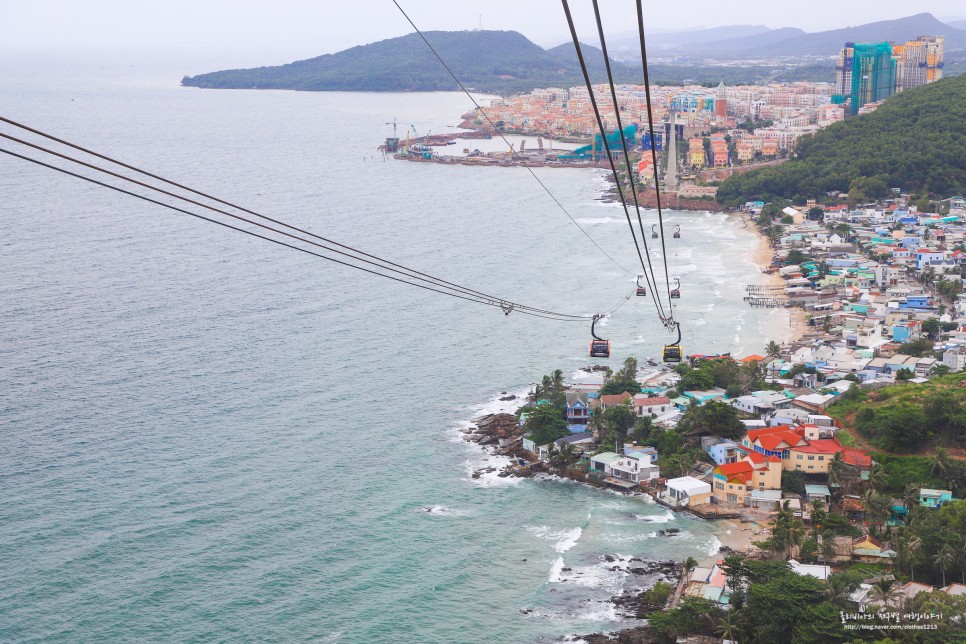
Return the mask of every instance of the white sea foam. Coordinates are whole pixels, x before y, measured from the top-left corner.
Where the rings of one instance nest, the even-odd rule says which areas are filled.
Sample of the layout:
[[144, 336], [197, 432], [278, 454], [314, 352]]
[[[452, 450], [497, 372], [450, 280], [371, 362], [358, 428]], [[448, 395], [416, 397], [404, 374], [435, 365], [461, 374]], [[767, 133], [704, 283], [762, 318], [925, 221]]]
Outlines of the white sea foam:
[[596, 218], [579, 218], [575, 220], [579, 223], [587, 225], [600, 224], [607, 224], [616, 221], [616, 219], [609, 217], [600, 217]]
[[562, 570], [564, 567], [564, 561], [562, 556], [555, 559], [551, 566], [551, 569], [548, 578], [548, 583], [559, 583], [563, 579], [562, 574]]
[[709, 545], [708, 555], [712, 555], [717, 554], [720, 550], [722, 543], [717, 537], [713, 536], [712, 535]]
[[625, 535], [613, 533], [605, 533], [600, 535], [600, 539], [606, 541], [613, 543], [630, 543], [644, 541], [656, 538], [659, 534], [655, 531], [644, 533], [640, 533], [632, 535]]
[[579, 526], [564, 534], [563, 538], [554, 546], [555, 551], [559, 553], [565, 553], [576, 545], [582, 534], [582, 530]]
[[416, 509], [415, 512], [438, 516], [464, 516], [465, 512], [460, 510], [456, 510], [443, 505], [433, 505], [429, 506], [422, 506]]
[[642, 515], [634, 514], [637, 520], [649, 523], [665, 523], [676, 520], [674, 513], [667, 509], [663, 515]]
[[582, 528], [578, 526], [571, 529], [559, 530], [554, 530], [544, 524], [539, 526], [525, 526], [528, 531], [536, 537], [555, 542], [553, 547], [556, 552], [562, 554], [566, 552], [575, 546], [579, 540], [582, 534]]

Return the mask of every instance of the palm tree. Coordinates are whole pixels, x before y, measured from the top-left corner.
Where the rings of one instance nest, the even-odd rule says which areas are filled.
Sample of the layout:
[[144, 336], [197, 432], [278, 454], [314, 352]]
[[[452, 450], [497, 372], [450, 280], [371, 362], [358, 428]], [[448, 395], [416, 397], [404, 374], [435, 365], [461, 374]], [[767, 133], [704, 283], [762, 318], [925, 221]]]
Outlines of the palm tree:
[[884, 487], [886, 481], [885, 478], [886, 475], [884, 470], [880, 464], [875, 463], [870, 467], [868, 479], [870, 488], [878, 492]]
[[781, 354], [781, 346], [777, 342], [773, 341], [769, 341], [766, 347], [766, 352], [768, 356], [775, 357], [779, 357]]
[[966, 540], [964, 540], [958, 544], [957, 550], [957, 554], [959, 562], [961, 566], [961, 578], [963, 583], [966, 584]]
[[814, 499], [812, 503], [811, 522], [814, 536], [817, 536], [819, 530], [822, 524], [824, 524], [827, 518], [827, 514], [824, 501], [820, 499]]
[[881, 606], [886, 607], [892, 603], [898, 595], [898, 588], [894, 587], [894, 579], [881, 579], [873, 584], [870, 590], [870, 596], [881, 601]]
[[934, 564], [941, 570], [943, 582], [943, 586], [946, 586], [945, 575], [947, 569], [956, 564], [956, 552], [948, 545], [944, 545], [941, 550], [934, 555], [932, 559]]
[[912, 516], [913, 510], [919, 506], [919, 496], [921, 488], [921, 485], [916, 483], [908, 483], [905, 487], [902, 496], [902, 503], [906, 510], [905, 524], [908, 524]]
[[599, 407], [592, 411], [588, 424], [594, 440], [595, 444], [600, 445], [603, 441], [606, 424]]
[[820, 545], [820, 551], [823, 559], [823, 563], [827, 564], [829, 561], [834, 559], [837, 554], [837, 550], [834, 533], [830, 530], [826, 530], [822, 535], [822, 541]]
[[743, 634], [743, 630], [738, 626], [736, 617], [737, 613], [734, 609], [730, 609], [725, 617], [719, 619], [715, 633], [719, 635], [724, 640], [738, 641], [740, 635]]
[[790, 548], [793, 547], [799, 549], [799, 556], [800, 554], [800, 547], [806, 534], [807, 534], [803, 521], [801, 519], [797, 519], [788, 527], [787, 537], [787, 541]]
[[552, 374], [550, 379], [553, 390], [556, 393], [562, 392], [564, 389], [563, 375], [561, 370], [557, 368]]
[[845, 471], [846, 465], [841, 455], [841, 452], [837, 452], [833, 457], [829, 463], [828, 476], [828, 482], [830, 486], [840, 486]]
[[838, 607], [845, 608], [849, 608], [849, 599], [851, 594], [855, 589], [846, 576], [840, 575], [832, 575], [827, 580], [824, 594], [827, 601]]
[[950, 461], [947, 450], [943, 447], [938, 447], [930, 463], [930, 472], [934, 475], [940, 478], [945, 479], [950, 467]]
[[910, 578], [914, 582], [914, 567], [917, 552], [922, 542], [919, 537], [904, 536], [897, 539], [897, 545], [898, 549], [897, 554], [899, 559], [909, 564]]
[[684, 563], [684, 572], [687, 580], [690, 581], [690, 576], [694, 568], [696, 568], [698, 563], [693, 557], [688, 557]]

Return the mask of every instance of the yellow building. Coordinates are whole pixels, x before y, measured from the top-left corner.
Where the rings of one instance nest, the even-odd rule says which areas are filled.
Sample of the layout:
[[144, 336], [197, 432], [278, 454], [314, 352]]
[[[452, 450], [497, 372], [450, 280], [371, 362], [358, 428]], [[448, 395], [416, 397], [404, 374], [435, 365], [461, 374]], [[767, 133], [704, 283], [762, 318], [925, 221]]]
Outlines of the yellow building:
[[749, 452], [743, 459], [734, 463], [726, 463], [715, 468], [713, 474], [713, 495], [716, 501], [721, 503], [744, 504], [747, 496], [754, 490], [781, 490], [781, 458], [774, 456], [766, 457], [756, 452]]

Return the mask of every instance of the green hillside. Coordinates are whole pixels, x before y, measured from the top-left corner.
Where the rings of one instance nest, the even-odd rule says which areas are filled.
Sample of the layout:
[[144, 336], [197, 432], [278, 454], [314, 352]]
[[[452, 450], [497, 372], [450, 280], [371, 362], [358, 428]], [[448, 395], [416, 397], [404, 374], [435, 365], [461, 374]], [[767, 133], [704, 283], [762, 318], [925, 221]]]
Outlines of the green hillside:
[[943, 198], [966, 191], [966, 164], [963, 153], [966, 148], [966, 76], [957, 76], [904, 92], [889, 99], [875, 112], [851, 118], [823, 129], [814, 136], [801, 139], [795, 150], [795, 158], [784, 164], [734, 176], [724, 182], [718, 191], [718, 200], [727, 205], [738, 205], [754, 198], [817, 198], [832, 190], [861, 194], [870, 199], [885, 197], [893, 186], [912, 192], [928, 192]]
[[[183, 78], [182, 85], [207, 88], [264, 89], [288, 89], [312, 91], [456, 91], [458, 86], [418, 35], [414, 34], [351, 48], [340, 52], [278, 66], [221, 71]], [[502, 94], [527, 91], [535, 87], [583, 85], [583, 81], [573, 45], [564, 45], [546, 51], [515, 31], [435, 31], [424, 34], [465, 86], [476, 90]], [[583, 50], [589, 67], [596, 71], [595, 79], [602, 79], [603, 59], [600, 50], [584, 45]], [[621, 82], [628, 82], [635, 70], [613, 61], [614, 70]]]
[[915, 453], [930, 449], [936, 444], [962, 446], [966, 441], [966, 392], [964, 375], [960, 373], [932, 377], [928, 382], [920, 384], [905, 382], [870, 392], [860, 392], [855, 388], [842, 396], [840, 400], [828, 408], [827, 413], [853, 428], [873, 446], [889, 451]]

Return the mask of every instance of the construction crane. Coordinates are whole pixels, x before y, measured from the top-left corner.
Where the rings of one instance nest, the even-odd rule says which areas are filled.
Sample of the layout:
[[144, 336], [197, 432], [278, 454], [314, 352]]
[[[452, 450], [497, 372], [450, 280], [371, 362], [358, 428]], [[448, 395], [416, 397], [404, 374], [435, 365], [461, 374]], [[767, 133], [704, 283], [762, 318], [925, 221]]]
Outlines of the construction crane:
[[392, 122], [387, 122], [386, 125], [393, 125], [393, 137], [387, 137], [385, 142], [387, 152], [394, 153], [398, 150], [399, 139], [397, 133], [397, 123], [395, 118]]

